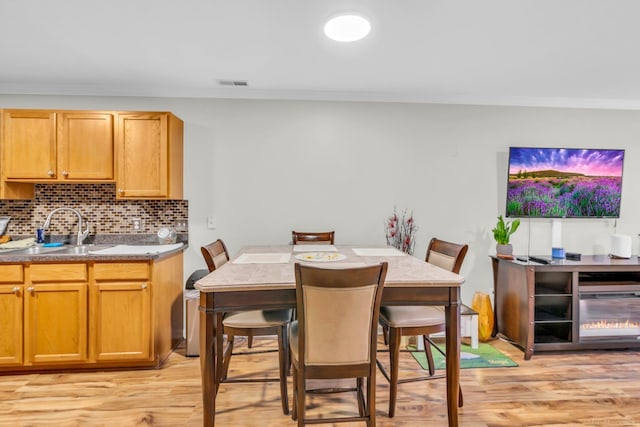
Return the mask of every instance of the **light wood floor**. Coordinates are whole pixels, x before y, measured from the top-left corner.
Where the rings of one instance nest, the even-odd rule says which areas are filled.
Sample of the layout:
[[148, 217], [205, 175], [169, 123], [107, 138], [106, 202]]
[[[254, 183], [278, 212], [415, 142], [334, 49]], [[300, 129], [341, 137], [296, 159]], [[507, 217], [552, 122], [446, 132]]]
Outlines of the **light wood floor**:
[[[524, 361], [522, 352], [508, 343], [497, 340], [491, 343], [517, 362], [520, 367], [461, 370], [465, 406], [460, 411], [461, 426], [640, 426], [640, 351], [606, 351], [574, 353], [538, 353], [529, 361]], [[201, 426], [202, 412], [199, 359], [184, 356], [184, 347], [171, 356], [163, 369], [113, 372], [12, 375], [0, 376], [0, 426]], [[250, 384], [223, 384], [218, 395], [217, 426], [292, 426], [297, 425], [281, 412], [278, 383], [254, 383]], [[377, 426], [446, 426], [446, 403], [444, 397], [444, 379], [400, 385], [397, 415], [391, 419], [387, 417], [388, 385], [382, 376], [378, 374], [377, 397]], [[275, 377], [277, 373], [275, 352], [233, 357], [231, 375], [241, 375], [250, 371], [260, 376]], [[314, 395], [308, 400], [309, 413], [355, 413], [355, 402], [350, 394], [327, 396]], [[409, 353], [402, 353], [403, 375], [410, 375], [420, 370]], [[273, 340], [255, 338], [254, 350], [272, 347]], [[380, 357], [387, 361], [387, 354], [381, 353]]]

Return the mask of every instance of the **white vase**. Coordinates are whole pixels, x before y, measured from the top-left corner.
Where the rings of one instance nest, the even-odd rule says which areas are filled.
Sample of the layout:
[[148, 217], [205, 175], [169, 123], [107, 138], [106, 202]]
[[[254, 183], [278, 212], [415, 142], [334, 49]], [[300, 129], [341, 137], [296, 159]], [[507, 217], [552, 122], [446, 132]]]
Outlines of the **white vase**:
[[496, 253], [500, 255], [512, 255], [513, 253], [513, 248], [511, 244], [497, 244], [496, 247]]

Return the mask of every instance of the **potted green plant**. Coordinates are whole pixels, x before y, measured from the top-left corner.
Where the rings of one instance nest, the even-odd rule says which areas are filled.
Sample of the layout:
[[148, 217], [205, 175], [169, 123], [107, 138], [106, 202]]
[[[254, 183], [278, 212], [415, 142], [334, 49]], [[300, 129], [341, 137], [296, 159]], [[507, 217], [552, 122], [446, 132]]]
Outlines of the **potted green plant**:
[[500, 255], [512, 255], [513, 249], [511, 244], [509, 243], [510, 237], [518, 228], [520, 224], [520, 220], [516, 219], [512, 221], [505, 221], [502, 215], [499, 215], [496, 227], [492, 230], [496, 244], [496, 252]]

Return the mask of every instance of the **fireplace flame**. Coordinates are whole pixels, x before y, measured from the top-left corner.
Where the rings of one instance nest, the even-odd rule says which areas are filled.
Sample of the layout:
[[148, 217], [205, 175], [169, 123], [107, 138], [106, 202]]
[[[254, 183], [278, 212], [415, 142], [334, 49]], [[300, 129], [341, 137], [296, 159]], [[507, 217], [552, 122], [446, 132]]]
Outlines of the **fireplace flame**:
[[595, 321], [590, 323], [585, 323], [580, 325], [581, 329], [587, 330], [598, 329], [629, 329], [640, 328], [640, 322], [628, 320], [624, 321], [610, 321], [603, 320], [599, 321]]

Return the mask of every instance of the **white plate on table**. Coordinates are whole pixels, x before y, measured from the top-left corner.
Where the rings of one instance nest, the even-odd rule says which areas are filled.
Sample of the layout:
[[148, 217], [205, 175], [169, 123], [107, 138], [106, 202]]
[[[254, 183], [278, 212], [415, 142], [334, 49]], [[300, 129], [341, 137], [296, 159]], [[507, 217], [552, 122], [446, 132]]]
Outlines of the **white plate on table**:
[[308, 252], [295, 255], [295, 259], [303, 261], [316, 262], [329, 262], [340, 261], [346, 259], [346, 255], [340, 253], [334, 252]]

